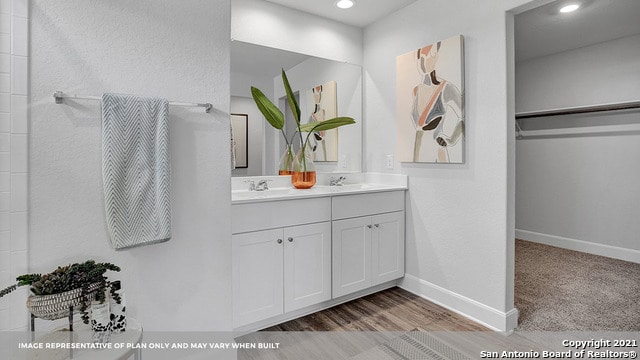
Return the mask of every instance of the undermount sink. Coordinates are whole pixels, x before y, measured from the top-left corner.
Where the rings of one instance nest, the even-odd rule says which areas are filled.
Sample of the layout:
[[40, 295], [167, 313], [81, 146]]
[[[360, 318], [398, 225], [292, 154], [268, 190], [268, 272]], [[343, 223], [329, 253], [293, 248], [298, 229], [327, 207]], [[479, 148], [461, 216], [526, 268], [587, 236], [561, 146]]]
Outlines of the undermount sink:
[[340, 190], [348, 191], [364, 189], [370, 189], [380, 185], [369, 184], [365, 183], [358, 183], [356, 184], [346, 184], [339, 186], [330, 186], [330, 188]]
[[295, 189], [289, 188], [276, 188], [262, 191], [250, 191], [246, 190], [232, 191], [232, 199], [254, 199], [274, 197], [278, 197], [293, 194], [295, 191]]
[[314, 188], [325, 191], [334, 192], [345, 192], [372, 189], [382, 187], [378, 184], [358, 183], [353, 184], [348, 184], [332, 186], [326, 185], [316, 185]]

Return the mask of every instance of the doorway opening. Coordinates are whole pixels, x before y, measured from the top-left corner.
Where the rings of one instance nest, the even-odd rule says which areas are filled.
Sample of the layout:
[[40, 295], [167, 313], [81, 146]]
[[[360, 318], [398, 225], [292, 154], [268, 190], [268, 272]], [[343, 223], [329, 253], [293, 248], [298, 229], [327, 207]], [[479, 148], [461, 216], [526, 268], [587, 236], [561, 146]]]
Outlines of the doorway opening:
[[572, 13], [559, 12], [563, 2], [554, 1], [514, 15], [515, 143], [515, 305], [520, 310], [519, 330], [578, 331], [600, 330], [621, 331], [640, 331], [640, 243], [637, 238], [640, 228], [637, 216], [640, 211], [640, 103], [640, 70], [636, 64], [640, 54], [640, 25], [637, 20], [640, 9], [640, 2], [632, 0], [580, 1], [580, 8]]

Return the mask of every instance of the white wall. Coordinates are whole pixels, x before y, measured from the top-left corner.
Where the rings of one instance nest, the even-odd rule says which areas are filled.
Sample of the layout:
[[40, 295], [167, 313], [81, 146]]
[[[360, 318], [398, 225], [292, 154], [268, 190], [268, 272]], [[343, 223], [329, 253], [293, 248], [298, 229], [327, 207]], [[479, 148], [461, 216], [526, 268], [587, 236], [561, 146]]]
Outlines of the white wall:
[[266, 121], [258, 109], [253, 99], [245, 97], [232, 96], [230, 105], [231, 113], [248, 114], [248, 168], [239, 168], [232, 170], [232, 176], [254, 176], [263, 175], [263, 164], [264, 142], [263, 140]]
[[[29, 154], [30, 168], [30, 271], [48, 272], [58, 265], [93, 258], [100, 261], [111, 261], [124, 269], [111, 277], [122, 279], [127, 295], [128, 312], [141, 321], [146, 330], [231, 330], [230, 166], [229, 151], [229, 54], [230, 0], [212, 0], [64, 1], [32, 0], [31, 5], [31, 125]], [[114, 92], [164, 96], [171, 100], [213, 103], [214, 111], [208, 115], [200, 108], [170, 107], [170, 151], [172, 167], [173, 238], [165, 243], [116, 252], [111, 248], [105, 225], [101, 173], [101, 125], [99, 103], [90, 101], [68, 101], [62, 105], [55, 105], [51, 95], [54, 90], [90, 95]]]
[[233, 96], [251, 98], [251, 86], [257, 87], [263, 91], [267, 97], [271, 98], [273, 90], [273, 77], [269, 76], [264, 76], [260, 77], [255, 74], [249, 74], [238, 72], [231, 72], [231, 95]]
[[611, 41], [543, 57], [520, 62], [516, 65], [516, 112], [522, 112], [607, 103], [638, 100], [640, 92], [640, 75], [638, 59], [640, 58], [640, 34]]
[[[517, 141], [517, 165], [516, 224], [518, 237], [582, 251], [633, 261], [640, 262], [640, 224], [637, 220], [640, 208], [640, 134], [628, 132], [619, 134], [526, 139]], [[640, 34], [583, 48], [518, 63], [516, 67], [516, 105], [519, 112], [637, 100], [640, 92]], [[640, 113], [635, 111], [621, 114], [607, 113], [557, 117], [550, 119], [528, 119], [526, 125], [539, 128], [550, 128], [619, 123], [639, 123]]]
[[[28, 125], [27, 116], [29, 44], [28, 45], [29, 16], [28, 1], [0, 1], [0, 287], [4, 287], [15, 282], [16, 276], [26, 273], [28, 269], [28, 220], [28, 161], [27, 157], [28, 141]], [[22, 287], [13, 294], [0, 299], [0, 331], [27, 329], [27, 312], [23, 302], [28, 293], [28, 289]]]
[[[366, 171], [399, 172], [410, 176], [407, 203], [407, 260], [404, 287], [501, 330], [511, 330], [515, 325], [517, 314], [513, 304], [513, 216], [510, 172], [513, 166], [510, 149], [513, 145], [513, 120], [509, 119], [507, 56], [513, 50], [508, 40], [506, 11], [527, 1], [504, 1], [480, 2], [469, 0], [438, 2], [420, 0], [366, 28], [364, 37], [365, 81], [365, 137]], [[458, 34], [465, 36], [466, 120], [466, 163], [462, 165], [396, 164], [392, 171], [384, 167], [386, 154], [396, 154], [396, 97], [395, 56]]]
[[261, 0], [233, 0], [231, 30], [231, 39], [324, 58], [356, 64], [362, 64], [362, 30], [359, 28], [316, 16]]

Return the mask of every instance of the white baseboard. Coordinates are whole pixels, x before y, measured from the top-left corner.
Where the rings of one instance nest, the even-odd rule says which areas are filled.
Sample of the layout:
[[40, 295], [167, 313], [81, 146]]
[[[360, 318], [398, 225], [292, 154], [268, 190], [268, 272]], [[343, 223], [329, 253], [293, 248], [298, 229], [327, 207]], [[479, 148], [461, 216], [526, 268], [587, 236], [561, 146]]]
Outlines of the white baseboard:
[[524, 240], [577, 251], [613, 258], [636, 263], [640, 263], [640, 251], [636, 250], [595, 243], [586, 241], [567, 238], [524, 230], [520, 230], [516, 229], [516, 238]]
[[508, 333], [517, 327], [518, 314], [518, 310], [514, 308], [507, 312], [503, 312], [471, 299], [406, 273], [404, 278], [399, 286], [404, 289], [479, 323], [493, 330]]

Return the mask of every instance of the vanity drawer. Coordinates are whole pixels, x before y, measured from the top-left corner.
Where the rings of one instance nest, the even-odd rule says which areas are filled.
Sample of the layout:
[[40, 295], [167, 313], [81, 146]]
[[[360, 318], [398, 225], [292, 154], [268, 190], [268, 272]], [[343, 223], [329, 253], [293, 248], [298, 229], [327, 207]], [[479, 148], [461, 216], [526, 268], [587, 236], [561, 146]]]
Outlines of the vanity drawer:
[[405, 209], [405, 191], [390, 191], [388, 192], [383, 192], [338, 196], [332, 197], [332, 220], [357, 217], [397, 211], [401, 211]]
[[331, 198], [327, 197], [317, 198], [263, 202], [232, 205], [232, 233], [234, 234], [266, 229], [322, 222], [331, 220]]

